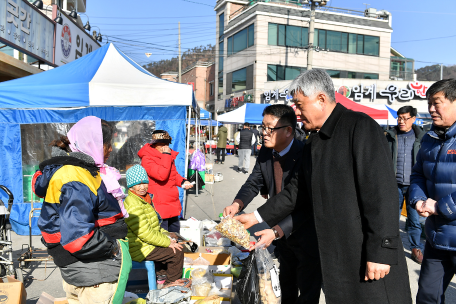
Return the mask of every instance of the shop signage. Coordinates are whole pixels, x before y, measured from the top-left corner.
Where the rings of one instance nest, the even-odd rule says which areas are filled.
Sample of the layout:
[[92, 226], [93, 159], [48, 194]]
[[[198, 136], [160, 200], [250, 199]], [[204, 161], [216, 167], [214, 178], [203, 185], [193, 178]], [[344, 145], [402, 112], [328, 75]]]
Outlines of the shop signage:
[[49, 64], [52, 64], [53, 58], [54, 32], [54, 22], [49, 19], [26, 0], [0, 0], [0, 41], [17, 49], [22, 52], [35, 58], [44, 61]]
[[100, 48], [99, 44], [95, 42], [90, 34], [76, 24], [72, 19], [63, 12], [61, 12], [61, 16], [63, 19], [62, 25], [56, 23], [56, 33], [55, 56], [55, 64], [59, 66], [63, 65], [79, 58], [92, 52]]
[[288, 94], [288, 89], [284, 89], [281, 93], [279, 89], [276, 90], [268, 90], [263, 92], [265, 102], [269, 102], [268, 103], [272, 100], [271, 99], [276, 101], [276, 103], [279, 99], [285, 99], [287, 102], [292, 100], [292, 96]]
[[252, 102], [253, 100], [253, 95], [249, 94], [245, 95], [242, 95], [237, 97], [233, 97], [225, 100], [225, 108], [232, 108], [241, 105], [243, 105], [239, 103], [248, 102]]
[[375, 102], [376, 99], [383, 97], [388, 99], [388, 103], [391, 104], [396, 101], [403, 102], [407, 102], [414, 99], [415, 97], [422, 98], [426, 98], [427, 86], [417, 81], [418, 82], [412, 82], [408, 84], [408, 88], [399, 88], [394, 84], [388, 84], [384, 90], [378, 90], [376, 84], [368, 85], [367, 86], [362, 84], [355, 86], [351, 88], [347, 86], [340, 86], [337, 92], [347, 97], [352, 97], [354, 101], [361, 102], [363, 98], [369, 98], [371, 102]]

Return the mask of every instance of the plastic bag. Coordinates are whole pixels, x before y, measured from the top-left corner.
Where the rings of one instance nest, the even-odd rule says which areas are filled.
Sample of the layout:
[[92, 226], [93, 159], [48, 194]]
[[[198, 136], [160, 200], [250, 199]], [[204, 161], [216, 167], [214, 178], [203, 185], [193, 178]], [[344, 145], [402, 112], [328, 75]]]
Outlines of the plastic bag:
[[281, 291], [277, 268], [272, 259], [270, 253], [261, 246], [261, 247], [255, 249], [255, 257], [257, 266], [259, 282], [260, 304], [281, 304]]
[[192, 266], [194, 261], [192, 261], [194, 260], [188, 257], [184, 257], [184, 267], [187, 267]]
[[243, 267], [238, 279], [235, 289], [239, 299], [242, 304], [260, 304], [259, 285], [259, 279], [258, 275], [257, 264], [254, 252], [251, 252], [247, 259], [243, 260]]
[[205, 157], [201, 151], [197, 150], [192, 154], [192, 157], [190, 163], [190, 169], [192, 169], [198, 171], [205, 171]]
[[200, 255], [200, 257], [194, 260], [193, 262], [193, 266], [206, 266], [210, 265], [210, 262], [205, 259]]
[[250, 244], [250, 235], [241, 223], [233, 218], [229, 217], [226, 217], [221, 220], [221, 222], [214, 228], [235, 243], [237, 243], [245, 248], [249, 248]]
[[221, 298], [215, 295], [214, 296], [210, 296], [205, 298], [206, 299], [201, 299], [195, 302], [195, 304], [220, 304], [222, 300]]
[[[203, 277], [194, 279], [192, 275], [192, 295], [195, 296], [200, 296], [204, 297], [208, 296], [209, 293], [212, 287], [213, 279], [212, 275], [206, 273]], [[212, 282], [210, 279], [212, 276]]]

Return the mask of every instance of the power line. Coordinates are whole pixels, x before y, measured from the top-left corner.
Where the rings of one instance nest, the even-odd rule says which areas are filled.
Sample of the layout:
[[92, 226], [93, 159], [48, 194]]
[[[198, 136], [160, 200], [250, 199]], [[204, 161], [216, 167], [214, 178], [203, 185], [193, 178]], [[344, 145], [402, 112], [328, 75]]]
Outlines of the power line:
[[188, 0], [180, 0], [182, 1], [196, 4], [208, 6], [213, 8], [215, 6], [208, 4], [199, 2]]
[[102, 16], [104, 17], [96, 16], [90, 16], [90, 18], [110, 19], [132, 19], [136, 20], [147, 19], [170, 19], [189, 18], [197, 18], [210, 17], [214, 17], [214, 13], [210, 15], [192, 16], [176, 16], [162, 17], [164, 16], [158, 17], [151, 17], [153, 16], [145, 17], [122, 17], [108, 16], [110, 17]]
[[455, 37], [456, 37], [456, 35], [450, 35], [452, 36], [447, 36], [431, 38], [428, 38], [416, 40], [403, 41], [391, 42], [392, 43], [400, 43], [413, 42], [433, 40], [440, 39]]

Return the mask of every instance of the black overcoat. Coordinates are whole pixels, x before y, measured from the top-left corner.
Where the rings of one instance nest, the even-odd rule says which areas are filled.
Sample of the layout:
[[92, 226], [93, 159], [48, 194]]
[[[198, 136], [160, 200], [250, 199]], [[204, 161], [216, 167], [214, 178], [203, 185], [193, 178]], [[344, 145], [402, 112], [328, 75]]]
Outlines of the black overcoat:
[[[381, 304], [390, 303], [407, 304], [412, 303], [409, 282], [408, 272], [399, 231], [397, 212], [398, 192], [389, 149], [383, 132], [376, 122], [365, 114], [351, 111], [338, 104], [319, 132], [311, 134], [304, 148], [304, 159], [302, 169], [281, 193], [268, 201], [257, 210], [271, 227], [293, 211], [300, 210], [303, 215], [310, 212], [313, 214], [320, 258], [326, 303], [331, 304]], [[391, 265], [390, 273], [382, 280], [364, 282], [364, 275], [367, 261]], [[304, 193], [304, 198], [298, 193]]]

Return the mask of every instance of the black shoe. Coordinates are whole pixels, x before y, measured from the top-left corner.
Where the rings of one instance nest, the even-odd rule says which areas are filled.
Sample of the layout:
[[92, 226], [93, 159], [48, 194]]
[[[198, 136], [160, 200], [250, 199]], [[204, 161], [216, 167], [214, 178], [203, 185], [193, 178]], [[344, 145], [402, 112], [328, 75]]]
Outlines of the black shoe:
[[243, 170], [244, 175], [245, 174], [248, 174], [248, 171], [247, 170]]
[[239, 168], [237, 168], [236, 172], [241, 173], [243, 170]]

